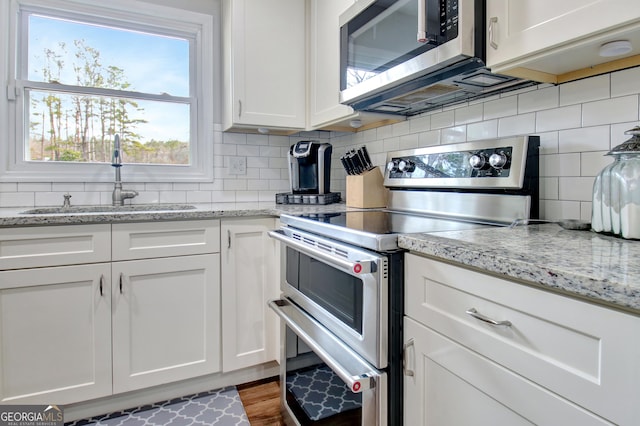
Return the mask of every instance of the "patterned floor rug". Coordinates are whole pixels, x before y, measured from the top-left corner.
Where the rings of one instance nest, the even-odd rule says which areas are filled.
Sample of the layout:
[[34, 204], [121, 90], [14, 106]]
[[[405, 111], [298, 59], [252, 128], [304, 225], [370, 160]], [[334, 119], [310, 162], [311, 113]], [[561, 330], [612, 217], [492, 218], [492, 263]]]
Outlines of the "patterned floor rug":
[[206, 392], [135, 408], [86, 419], [65, 423], [65, 425], [72, 426], [94, 425], [103, 426], [204, 426], [208, 425], [225, 426], [250, 426], [242, 402], [236, 389], [232, 386], [213, 391]]

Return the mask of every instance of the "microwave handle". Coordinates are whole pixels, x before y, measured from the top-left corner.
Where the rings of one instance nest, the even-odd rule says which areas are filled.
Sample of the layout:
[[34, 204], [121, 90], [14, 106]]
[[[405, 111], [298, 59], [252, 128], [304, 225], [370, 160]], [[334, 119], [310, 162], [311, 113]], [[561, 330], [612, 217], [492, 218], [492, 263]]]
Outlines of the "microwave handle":
[[426, 27], [427, 0], [418, 0], [418, 21], [417, 42], [424, 43], [428, 42]]
[[375, 263], [371, 261], [351, 261], [335, 256], [333, 256], [310, 245], [298, 241], [285, 235], [280, 230], [268, 231], [269, 236], [295, 249], [296, 250], [309, 256], [324, 262], [344, 269], [356, 274], [365, 274], [375, 272]]
[[325, 338], [330, 340], [325, 342], [338, 349], [345, 357], [352, 356], [349, 348], [337, 338], [330, 336], [329, 332], [323, 332], [320, 325], [310, 318], [306, 314], [286, 300], [280, 299], [268, 302], [269, 307], [281, 318], [292, 331], [306, 343], [349, 388], [353, 393], [360, 393], [375, 387], [375, 376], [370, 371], [362, 370], [348, 371], [351, 369], [345, 366], [327, 351], [323, 347], [324, 345], [317, 343], [307, 330], [315, 330], [315, 334], [326, 334]]

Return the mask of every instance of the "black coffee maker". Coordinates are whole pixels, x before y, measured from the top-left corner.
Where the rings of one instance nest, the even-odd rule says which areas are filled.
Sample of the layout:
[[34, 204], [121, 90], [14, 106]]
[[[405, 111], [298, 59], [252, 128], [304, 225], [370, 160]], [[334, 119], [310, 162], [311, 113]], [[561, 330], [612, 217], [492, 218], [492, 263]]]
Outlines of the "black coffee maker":
[[300, 141], [290, 147], [288, 154], [289, 173], [291, 193], [276, 194], [276, 202], [280, 204], [327, 204], [340, 201], [340, 193], [330, 193], [330, 180], [332, 145], [328, 143], [322, 143], [318, 141]]

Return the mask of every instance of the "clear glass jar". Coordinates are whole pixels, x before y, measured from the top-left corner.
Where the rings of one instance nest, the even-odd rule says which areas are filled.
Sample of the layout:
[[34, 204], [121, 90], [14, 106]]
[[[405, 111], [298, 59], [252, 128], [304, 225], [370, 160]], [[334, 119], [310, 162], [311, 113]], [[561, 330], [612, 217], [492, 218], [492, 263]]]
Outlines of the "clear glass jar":
[[597, 232], [609, 233], [629, 239], [640, 239], [640, 126], [625, 132], [633, 137], [622, 144], [615, 147], [607, 154], [615, 158], [613, 163], [604, 168], [596, 178], [593, 190], [592, 221], [592, 229]]

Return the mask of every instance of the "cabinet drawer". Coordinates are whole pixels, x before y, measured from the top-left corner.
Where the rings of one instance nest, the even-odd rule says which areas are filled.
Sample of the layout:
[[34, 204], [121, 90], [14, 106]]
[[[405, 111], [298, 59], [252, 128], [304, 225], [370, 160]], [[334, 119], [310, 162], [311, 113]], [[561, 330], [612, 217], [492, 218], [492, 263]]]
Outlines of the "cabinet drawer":
[[220, 220], [201, 220], [198, 221], [160, 222], [114, 224], [112, 231], [112, 257], [113, 261], [174, 256], [200, 254], [220, 252]]
[[80, 225], [8, 228], [0, 229], [0, 270], [4, 270], [99, 262], [109, 261], [111, 245], [110, 225]]
[[[640, 317], [624, 313], [448, 264], [409, 254], [406, 259], [406, 314], [443, 335], [554, 392], [618, 424], [632, 424], [634, 419], [640, 418], [640, 410], [636, 401], [640, 370], [636, 367], [640, 355], [640, 344], [635, 336], [640, 335]], [[509, 321], [511, 326], [495, 326], [477, 319], [466, 313], [471, 308], [496, 321]]]

